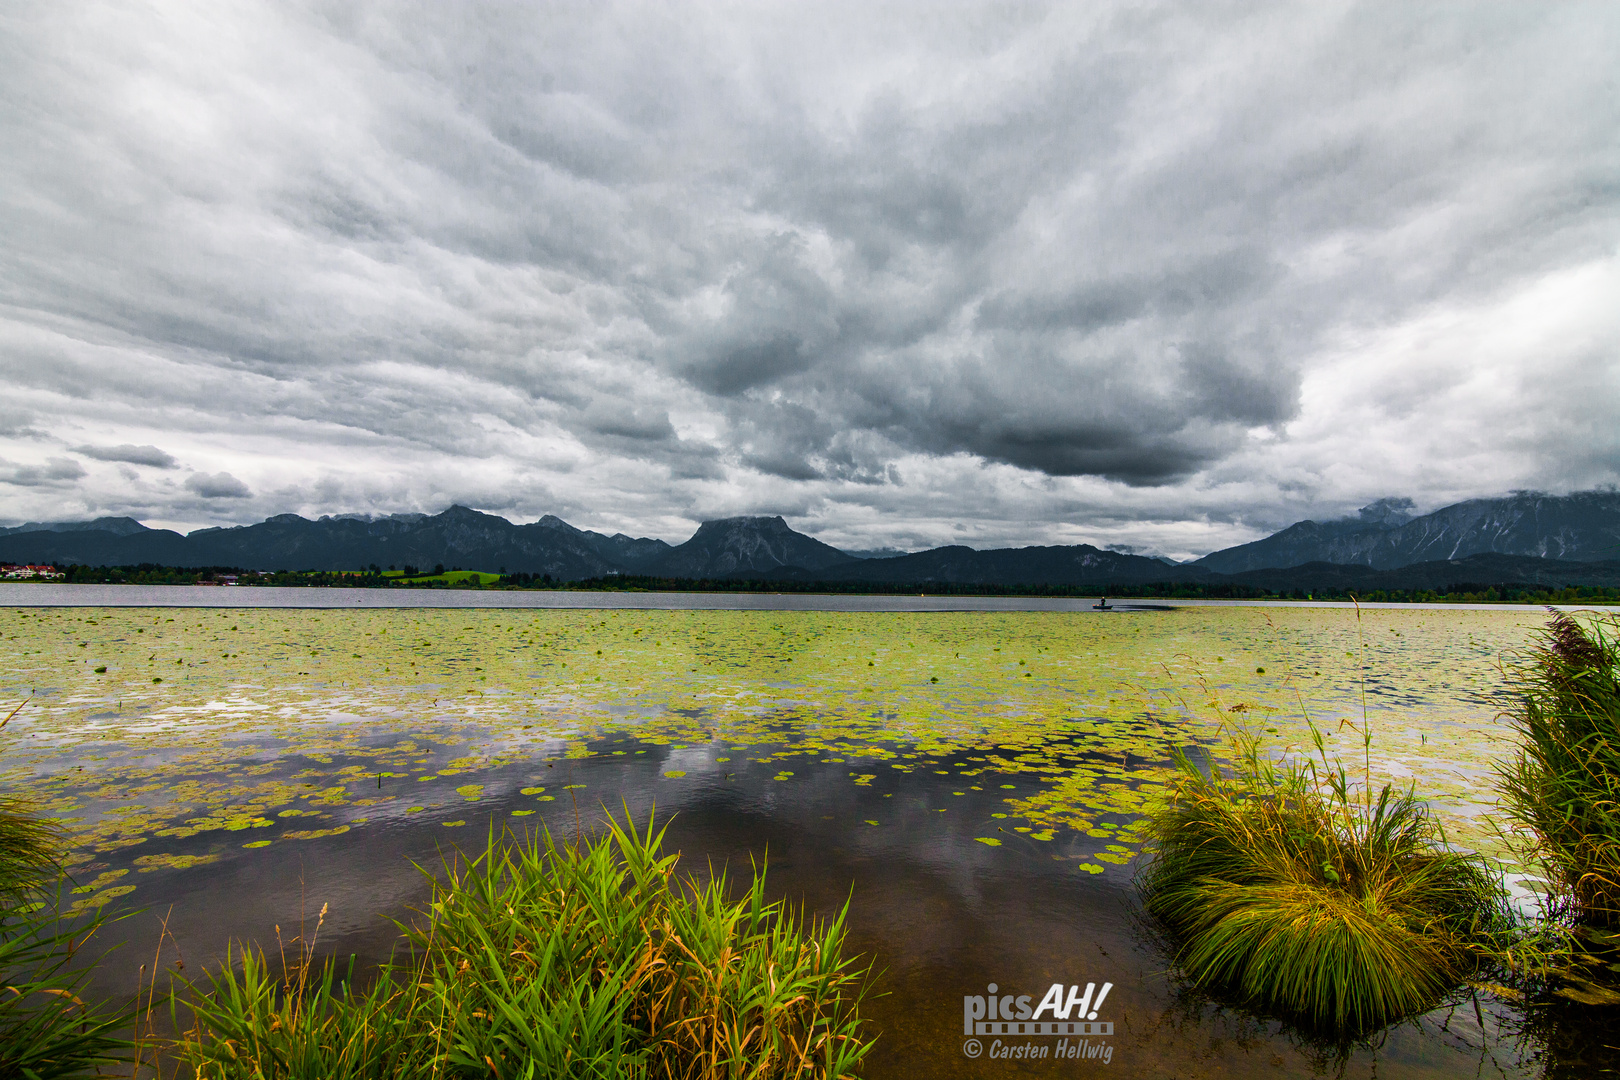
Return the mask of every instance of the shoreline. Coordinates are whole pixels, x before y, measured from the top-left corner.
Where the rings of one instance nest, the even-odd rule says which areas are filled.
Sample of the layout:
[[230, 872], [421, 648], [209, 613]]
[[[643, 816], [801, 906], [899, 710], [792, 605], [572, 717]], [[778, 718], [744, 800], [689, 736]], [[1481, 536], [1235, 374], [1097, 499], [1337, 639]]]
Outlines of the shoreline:
[[[263, 586], [80, 584], [19, 582], [0, 584], [0, 607], [101, 607], [375, 609], [691, 610], [874, 612], [1047, 612], [1107, 614], [1214, 607], [1355, 609], [1355, 602], [1344, 600], [1248, 599], [1131, 597], [1109, 594], [1110, 609], [1095, 611], [1098, 595], [1065, 597], [867, 593], [657, 592], [512, 589], [386, 589], [313, 586]], [[1361, 609], [1503, 611], [1520, 611], [1534, 604], [1362, 601]], [[1620, 604], [1544, 604], [1560, 611], [1615, 611]]]

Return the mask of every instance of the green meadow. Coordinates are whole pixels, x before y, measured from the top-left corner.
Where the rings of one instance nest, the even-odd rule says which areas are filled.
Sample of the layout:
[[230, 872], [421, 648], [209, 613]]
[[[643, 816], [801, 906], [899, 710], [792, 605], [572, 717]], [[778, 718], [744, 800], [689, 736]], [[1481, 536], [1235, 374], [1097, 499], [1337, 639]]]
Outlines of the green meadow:
[[[1009, 791], [972, 829], [991, 848], [1015, 832], [1037, 842], [1080, 835], [1093, 842], [1074, 861], [1077, 874], [1131, 864], [1143, 843], [1141, 812], [1172, 776], [1175, 750], [1197, 747], [1217, 762], [1228, 752], [1215, 720], [1242, 720], [1272, 753], [1309, 746], [1308, 715], [1344, 759], [1362, 763], [1364, 722], [1372, 730], [1371, 777], [1404, 789], [1415, 777], [1453, 841], [1506, 860], [1495, 822], [1491, 763], [1505, 754], [1512, 734], [1498, 717], [1502, 657], [1525, 646], [1543, 613], [1527, 610], [1333, 609], [1275, 607], [1093, 613], [839, 613], [664, 611], [13, 609], [0, 611], [0, 695], [23, 708], [0, 737], [0, 783], [70, 829], [82, 907], [139, 893], [140, 870], [220, 860], [243, 848], [306, 843], [420, 811], [412, 784], [452, 776], [475, 824], [481, 773], [521, 761], [629, 754], [600, 747], [602, 736], [629, 731], [642, 746], [705, 747], [792, 778], [797, 760], [844, 766], [850, 786], [870, 785], [883, 770], [944, 772], [968, 792]], [[158, 837], [212, 839], [198, 855], [141, 855], [137, 849]], [[116, 851], [138, 871], [95, 869]], [[530, 793], [548, 801], [566, 793], [556, 785]], [[672, 768], [657, 783], [691, 782]]]
[[[402, 580], [417, 584], [443, 583], [448, 584], [470, 584], [478, 586], [487, 586], [501, 581], [502, 574], [469, 570], [452, 570], [437, 574], [429, 573], [406, 574], [404, 571], [383, 571], [380, 577], [390, 580]], [[356, 577], [364, 575], [365, 571], [352, 572]]]

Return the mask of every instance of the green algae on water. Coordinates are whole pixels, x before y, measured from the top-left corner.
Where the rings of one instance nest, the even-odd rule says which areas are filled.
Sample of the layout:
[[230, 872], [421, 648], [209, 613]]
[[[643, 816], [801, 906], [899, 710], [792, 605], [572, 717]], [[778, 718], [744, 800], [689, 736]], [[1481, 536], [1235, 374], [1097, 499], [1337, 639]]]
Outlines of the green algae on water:
[[[12, 723], [0, 757], [0, 780], [67, 824], [84, 859], [176, 840], [215, 839], [219, 851], [338, 835], [342, 830], [422, 810], [402, 805], [405, 786], [454, 776], [462, 803], [503, 794], [484, 774], [515, 762], [552, 761], [561, 791], [580, 791], [561, 774], [568, 760], [634, 761], [603, 742], [630, 735], [640, 747], [697, 747], [732, 769], [752, 759], [791, 786], [800, 760], [843, 767], [851, 786], [869, 787], [883, 768], [962, 778], [975, 790], [998, 791], [1009, 823], [1037, 843], [1064, 830], [1100, 840], [1080, 871], [1128, 864], [1140, 848], [1140, 814], [1162, 792], [1176, 748], [1202, 747], [1214, 763], [1223, 759], [1201, 714], [1210, 704], [1259, 720], [1276, 753], [1304, 744], [1303, 702], [1326, 732], [1361, 714], [1362, 689], [1376, 731], [1374, 778], [1400, 786], [1418, 775], [1452, 837], [1496, 852], [1482, 815], [1490, 806], [1490, 764], [1505, 748], [1492, 700], [1500, 654], [1523, 644], [1538, 617], [1530, 611], [1366, 610], [1361, 629], [1343, 609], [1204, 608], [1134, 613], [858, 613], [695, 611], [338, 611], [306, 610], [0, 609], [0, 697], [31, 701]], [[539, 784], [523, 793], [552, 802]]]

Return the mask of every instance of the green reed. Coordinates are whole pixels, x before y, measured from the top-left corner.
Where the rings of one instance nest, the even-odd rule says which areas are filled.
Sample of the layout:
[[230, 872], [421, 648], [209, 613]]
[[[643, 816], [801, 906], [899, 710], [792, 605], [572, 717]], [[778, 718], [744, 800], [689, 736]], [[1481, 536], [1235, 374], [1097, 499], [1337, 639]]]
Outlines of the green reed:
[[36, 816], [24, 802], [0, 795], [0, 904], [28, 903], [27, 897], [36, 892], [40, 883], [56, 876], [60, 869], [59, 856], [65, 842], [65, 830], [56, 822]]
[[1555, 612], [1524, 662], [1510, 670], [1510, 689], [1517, 701], [1509, 713], [1521, 738], [1517, 755], [1498, 770], [1506, 814], [1529, 834], [1534, 854], [1545, 865], [1580, 921], [1609, 929], [1620, 928], [1620, 656], [1615, 645], [1616, 620], [1585, 626], [1568, 614]]
[[21, 801], [0, 795], [0, 1076], [42, 1080], [90, 1075], [93, 1070], [130, 1059], [131, 1044], [120, 1032], [130, 1022], [131, 1014], [83, 1002], [81, 995], [90, 972], [74, 963], [82, 949], [108, 921], [98, 908], [85, 915], [64, 907], [66, 878], [61, 869], [65, 832], [56, 822], [38, 817]]
[[76, 962], [79, 954], [108, 921], [98, 910], [87, 914], [61, 910], [65, 889], [41, 880], [28, 889], [7, 896], [0, 911], [0, 1076], [40, 1080], [99, 1075], [105, 1067], [131, 1061], [133, 1044], [123, 1033], [132, 1021], [132, 1012], [84, 1002], [82, 996], [90, 971]]
[[1316, 758], [1271, 758], [1250, 730], [1226, 726], [1237, 766], [1231, 776], [1202, 772], [1183, 757], [1168, 800], [1150, 818], [1155, 850], [1140, 879], [1148, 909], [1163, 922], [1176, 944], [1176, 963], [1195, 986], [1334, 1037], [1353, 1037], [1435, 1005], [1490, 959], [1509, 921], [1499, 880], [1481, 856], [1451, 850], [1435, 817], [1413, 792], [1397, 793], [1386, 785], [1374, 797], [1369, 779], [1353, 784], [1312, 723]]
[[1517, 828], [1524, 854], [1543, 868], [1548, 885], [1547, 916], [1507, 957], [1509, 978], [1538, 997], [1548, 993], [1587, 1005], [1613, 1006], [1620, 1000], [1620, 849], [1620, 651], [1616, 645], [1616, 619], [1585, 624], [1556, 610], [1532, 647], [1507, 671], [1511, 702], [1508, 713], [1519, 735], [1516, 755], [1497, 769], [1504, 813]]
[[205, 1078], [438, 1076], [688, 1078], [840, 1077], [854, 1074], [871, 1045], [858, 1014], [867, 972], [844, 954], [844, 913], [825, 921], [810, 920], [765, 896], [762, 867], [735, 897], [724, 873], [703, 882], [676, 874], [677, 855], [662, 853], [663, 831], [610, 821], [605, 834], [587, 842], [559, 845], [549, 834], [520, 838], [491, 832], [483, 853], [447, 864], [419, 921], [400, 925], [408, 959], [385, 966], [368, 991], [355, 991], [352, 978], [337, 981], [331, 964], [315, 969], [313, 939], [276, 978], [254, 950], [192, 990], [190, 1030], [175, 1044], [175, 1055]]
[[[341, 981], [335, 963], [315, 964], [313, 948], [295, 940], [299, 952], [290, 964], [284, 950], [279, 975], [259, 949], [228, 950], [223, 971], [207, 976], [207, 990], [192, 984], [193, 993], [184, 1006], [191, 1014], [191, 1026], [168, 1051], [193, 1069], [197, 1077], [294, 1077], [330, 1080], [370, 1080], [433, 1075], [436, 1059], [431, 1041], [420, 1037], [418, 1010], [428, 999], [407, 980], [402, 984], [385, 972], [367, 991], [356, 991], [352, 963]], [[178, 1029], [179, 1001], [172, 999]]]
[[[91, 1075], [92, 1070], [130, 1060], [131, 1042], [120, 1034], [133, 1014], [83, 1002], [81, 996], [90, 972], [75, 963], [79, 953], [108, 921], [98, 908], [87, 914], [64, 908], [66, 876], [62, 868], [67, 832], [57, 821], [40, 817], [27, 802], [0, 792], [0, 1076], [42, 1080]], [[0, 720], [0, 731], [23, 710], [26, 700]]]
[[[66, 843], [66, 831], [58, 822], [38, 817], [26, 802], [10, 794], [0, 793], [0, 903], [7, 907], [30, 903], [42, 882], [60, 873], [60, 855]], [[10, 710], [0, 722], [0, 732], [29, 704], [26, 700]]]

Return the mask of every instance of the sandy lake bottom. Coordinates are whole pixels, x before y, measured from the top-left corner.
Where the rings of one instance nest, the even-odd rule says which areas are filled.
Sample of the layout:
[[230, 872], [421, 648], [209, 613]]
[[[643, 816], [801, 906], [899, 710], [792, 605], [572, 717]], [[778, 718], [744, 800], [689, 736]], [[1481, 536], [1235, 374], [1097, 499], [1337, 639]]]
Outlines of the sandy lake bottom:
[[[489, 826], [571, 832], [613, 812], [672, 819], [668, 838], [689, 871], [768, 858], [771, 892], [827, 914], [849, 900], [852, 943], [883, 971], [868, 1011], [881, 1033], [869, 1077], [1101, 1074], [1133, 1077], [1366, 1076], [1392, 1077], [1587, 1076], [1618, 1063], [1594, 1024], [1576, 1014], [1530, 1025], [1512, 1001], [1465, 997], [1335, 1058], [1274, 1024], [1182, 995], [1133, 907], [1138, 811], [1164, 780], [1174, 748], [1221, 758], [1216, 717], [1253, 726], [1281, 751], [1307, 745], [1306, 712], [1357, 774], [1419, 788], [1443, 814], [1453, 839], [1503, 860], [1511, 881], [1526, 884], [1494, 829], [1490, 762], [1505, 751], [1498, 664], [1526, 643], [1542, 612], [1381, 609], [1364, 612], [1277, 606], [1098, 613], [0, 608], [0, 698], [26, 705], [0, 736], [0, 782], [70, 822], [78, 850], [76, 903], [143, 912], [117, 924], [105, 945], [123, 943], [95, 973], [101, 993], [129, 993], [166, 913], [191, 973], [218, 961], [232, 938], [268, 943], [329, 904], [321, 951], [372, 962], [387, 957], [393, 927], [427, 892], [413, 861], [432, 866], [451, 848], [481, 846]], [[1052, 982], [1115, 984], [1099, 1019], [1114, 1023], [1110, 1061], [967, 1058], [961, 1000], [997, 982], [1001, 993], [1041, 995]], [[1362, 727], [1373, 731], [1371, 766], [1363, 765]]]

